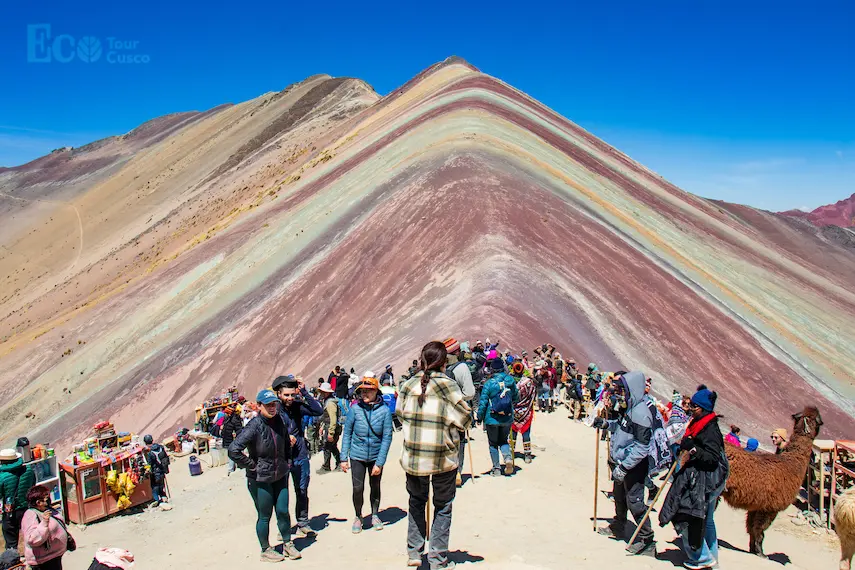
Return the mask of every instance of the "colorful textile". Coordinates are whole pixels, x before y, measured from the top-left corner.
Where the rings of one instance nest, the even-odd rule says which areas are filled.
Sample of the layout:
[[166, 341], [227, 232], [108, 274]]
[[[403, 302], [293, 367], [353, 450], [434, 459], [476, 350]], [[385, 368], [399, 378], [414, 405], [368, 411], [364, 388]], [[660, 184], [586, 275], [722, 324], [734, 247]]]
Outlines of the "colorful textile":
[[519, 395], [519, 399], [514, 408], [514, 419], [512, 427], [513, 431], [519, 433], [523, 433], [529, 430], [534, 416], [534, 405], [536, 393], [535, 385], [531, 378], [527, 377], [522, 377], [518, 382], [517, 386]]

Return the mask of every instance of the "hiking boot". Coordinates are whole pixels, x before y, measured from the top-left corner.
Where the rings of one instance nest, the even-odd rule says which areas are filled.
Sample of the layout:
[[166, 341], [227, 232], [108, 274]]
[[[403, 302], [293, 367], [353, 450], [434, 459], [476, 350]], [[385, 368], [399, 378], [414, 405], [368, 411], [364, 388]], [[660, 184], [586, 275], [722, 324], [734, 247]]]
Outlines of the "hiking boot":
[[505, 459], [505, 465], [504, 474], [507, 475], [511, 475], [514, 473], [514, 469], [513, 458], [509, 457]]
[[292, 541], [288, 542], [283, 544], [283, 553], [284, 557], [293, 560], [301, 559], [302, 557], [300, 552], [296, 547]]
[[493, 477], [500, 477], [502, 474], [501, 468], [497, 467], [496, 467], [491, 470], [490, 475]]
[[316, 474], [321, 475], [327, 474], [332, 472], [332, 470], [327, 466], [321, 466], [320, 468], [316, 470]]
[[624, 525], [617, 523], [612, 522], [606, 526], [602, 527], [598, 527], [597, 532], [601, 535], [614, 539], [622, 539], [624, 535]]
[[315, 534], [315, 531], [308, 526], [298, 526], [294, 534], [298, 538], [305, 538]]
[[684, 567], [690, 570], [710, 570], [718, 567], [716, 561], [711, 564], [705, 564], [697, 562], [685, 561], [683, 564]]
[[268, 548], [261, 553], [260, 559], [262, 562], [275, 563], [284, 561], [285, 557], [272, 548]]
[[450, 560], [447, 560], [446, 562], [440, 565], [432, 566], [431, 565], [431, 570], [450, 570], [456, 567], [456, 563]]
[[528, 454], [525, 454], [524, 461], [527, 465], [528, 464], [532, 463], [532, 456], [530, 453], [526, 453]]
[[352, 526], [352, 532], [353, 534], [357, 534], [361, 533], [363, 529], [363, 525], [361, 517], [358, 517], [354, 519]]
[[461, 474], [458, 472], [456, 476], [456, 485], [457, 487], [461, 487], [463, 483]]
[[656, 542], [652, 540], [638, 540], [628, 547], [627, 550], [630, 554], [648, 556], [656, 557]]
[[409, 558], [407, 563], [407, 567], [419, 567], [422, 565], [422, 561], [421, 557], [417, 558]]
[[384, 529], [384, 524], [382, 520], [376, 515], [372, 515], [371, 519], [371, 523], [372, 527], [375, 531], [379, 531]]

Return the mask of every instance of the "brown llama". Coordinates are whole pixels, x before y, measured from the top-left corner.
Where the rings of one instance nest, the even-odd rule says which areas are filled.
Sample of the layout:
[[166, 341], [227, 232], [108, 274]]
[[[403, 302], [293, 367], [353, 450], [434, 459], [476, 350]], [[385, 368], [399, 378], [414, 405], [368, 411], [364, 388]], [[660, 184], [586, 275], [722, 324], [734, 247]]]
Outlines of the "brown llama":
[[765, 533], [778, 514], [792, 504], [799, 492], [809, 464], [813, 440], [817, 437], [822, 420], [817, 407], [806, 407], [803, 412], [793, 414], [794, 426], [790, 442], [780, 455], [760, 451], [750, 452], [729, 443], [725, 443], [725, 451], [730, 464], [730, 474], [722, 497], [731, 507], [747, 511], [746, 528], [750, 538], [749, 551], [764, 559], [763, 542]]
[[855, 488], [850, 488], [841, 494], [835, 503], [834, 508], [834, 516], [835, 530], [840, 540], [841, 546], [841, 551], [840, 570], [850, 570], [852, 558], [855, 553]]

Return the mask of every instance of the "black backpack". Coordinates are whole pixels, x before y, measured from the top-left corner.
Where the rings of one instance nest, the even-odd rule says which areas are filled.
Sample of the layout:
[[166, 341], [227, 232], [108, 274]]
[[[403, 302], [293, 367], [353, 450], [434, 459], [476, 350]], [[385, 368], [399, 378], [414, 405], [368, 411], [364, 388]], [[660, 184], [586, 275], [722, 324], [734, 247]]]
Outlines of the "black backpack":
[[169, 472], [170, 459], [168, 454], [163, 446], [160, 446], [156, 452], [153, 450], [151, 455], [159, 466], [164, 474], [168, 474]]

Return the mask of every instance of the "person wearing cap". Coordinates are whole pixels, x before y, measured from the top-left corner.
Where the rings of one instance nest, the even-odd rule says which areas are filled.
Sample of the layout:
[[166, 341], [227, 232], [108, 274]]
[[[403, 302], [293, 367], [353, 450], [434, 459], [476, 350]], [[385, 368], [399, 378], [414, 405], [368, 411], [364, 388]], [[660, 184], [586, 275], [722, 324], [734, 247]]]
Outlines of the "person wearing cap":
[[380, 377], [379, 382], [381, 386], [390, 386], [394, 387], [395, 383], [394, 376], [391, 364], [387, 364], [384, 371]]
[[775, 452], [776, 455], [780, 454], [784, 451], [787, 446], [788, 442], [788, 433], [786, 429], [782, 428], [778, 428], [773, 431], [771, 435], [772, 442], [776, 449]]
[[[330, 384], [325, 382], [319, 389], [323, 407], [323, 413], [320, 420], [320, 431], [324, 457], [323, 464], [316, 472], [320, 475], [342, 470], [338, 442], [343, 428], [339, 423], [339, 403]], [[336, 464], [335, 469], [331, 468], [331, 458], [335, 459]]]
[[150, 479], [152, 491], [152, 496], [154, 501], [153, 506], [157, 506], [161, 503], [168, 503], [169, 501], [165, 491], [166, 485], [166, 476], [169, 472], [169, 458], [165, 448], [160, 443], [154, 443], [153, 437], [149, 434], [146, 434], [143, 439], [145, 446], [145, 458], [150, 468]]
[[17, 550], [22, 520], [27, 507], [27, 493], [35, 484], [35, 474], [30, 467], [25, 467], [23, 463], [22, 454], [13, 449], [5, 449], [0, 452], [0, 500], [2, 500], [2, 529], [6, 548]]
[[382, 474], [392, 440], [392, 415], [380, 392], [379, 381], [373, 375], [364, 377], [357, 389], [357, 403], [350, 408], [344, 425], [341, 456], [342, 471], [350, 470], [353, 488], [353, 503], [356, 517], [353, 522], [352, 531], [355, 535], [363, 530], [362, 510], [364, 501], [364, 493], [366, 474], [369, 479], [371, 516], [371, 527], [375, 530], [382, 530], [383, 524], [379, 517], [380, 489]]
[[724, 451], [724, 441], [714, 410], [717, 398], [716, 393], [701, 385], [692, 397], [689, 407], [691, 418], [680, 445], [680, 470], [676, 475], [659, 515], [660, 526], [672, 522], [682, 538], [683, 549], [688, 559], [683, 565], [692, 570], [718, 567], [718, 543], [714, 515], [717, 500], [725, 486], [729, 471], [728, 461]]
[[[288, 478], [291, 454], [291, 439], [288, 428], [279, 412], [280, 400], [272, 390], [263, 390], [258, 393], [256, 400], [259, 406], [259, 415], [249, 422], [229, 447], [228, 454], [238, 467], [246, 470], [248, 488], [257, 512], [256, 535], [261, 545], [261, 562], [280, 562], [286, 558], [297, 559], [302, 557], [291, 540], [291, 530], [288, 495]], [[279, 554], [269, 543], [269, 526], [274, 510], [278, 528], [283, 540], [283, 554]]]
[[[302, 380], [290, 374], [275, 378], [272, 386], [280, 401], [279, 414], [287, 428], [291, 445], [291, 457], [290, 472], [295, 498], [295, 513], [297, 520], [296, 536], [305, 537], [314, 533], [309, 524], [309, 503], [308, 492], [311, 470], [309, 448], [306, 440], [304, 422], [307, 423], [320, 417], [324, 411], [320, 402], [308, 392]], [[316, 440], [317, 430], [313, 424], [310, 428]], [[321, 377], [319, 383], [324, 384]]]
[[759, 447], [759, 441], [755, 438], [749, 438], [746, 443], [746, 448], [745, 446], [746, 451], [751, 452], [756, 452]]
[[[463, 394], [464, 399], [471, 409], [476, 391], [471, 372], [467, 364], [461, 360], [460, 344], [455, 338], [449, 338], [444, 341], [448, 355], [445, 373], [448, 377], [456, 381]], [[466, 432], [460, 432], [460, 438], [461, 444], [459, 448], [458, 473], [456, 477], [456, 486], [462, 486], [462, 474], [465, 456], [465, 450]]]
[[[477, 415], [478, 421], [485, 424], [492, 466], [491, 476], [500, 476], [502, 472], [500, 464], [500, 451], [505, 465], [505, 475], [513, 475], [513, 460], [510, 449], [509, 438], [514, 416], [513, 406], [519, 401], [519, 395], [515, 379], [504, 371], [504, 362], [498, 358], [491, 361], [491, 367], [492, 375], [483, 387]], [[510, 406], [505, 411], [495, 408], [501, 401], [509, 402]]]

